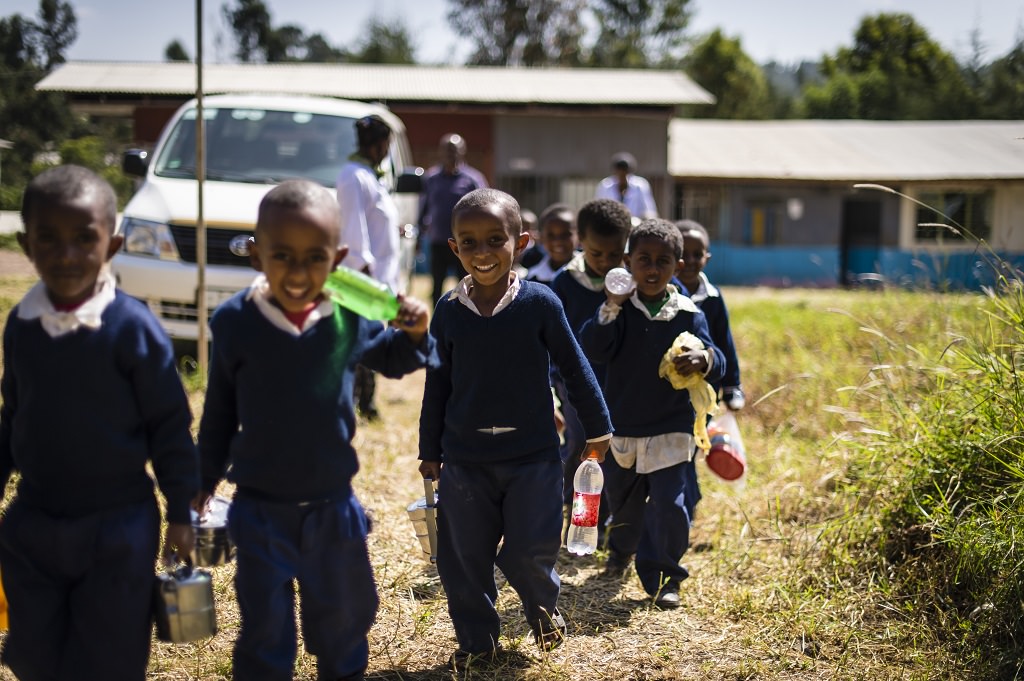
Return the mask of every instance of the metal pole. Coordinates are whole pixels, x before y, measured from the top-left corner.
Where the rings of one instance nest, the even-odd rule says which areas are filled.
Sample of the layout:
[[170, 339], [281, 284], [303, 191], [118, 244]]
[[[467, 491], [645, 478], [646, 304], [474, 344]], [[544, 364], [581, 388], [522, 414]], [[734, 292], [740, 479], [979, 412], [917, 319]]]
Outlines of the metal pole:
[[205, 121], [203, 107], [203, 78], [202, 74], [203, 36], [202, 27], [203, 21], [202, 0], [196, 0], [196, 123], [195, 127], [196, 133], [195, 173], [197, 184], [196, 258], [197, 264], [197, 359], [200, 376], [204, 378], [208, 376], [208, 340], [206, 286], [207, 236], [204, 215], [205, 149]]

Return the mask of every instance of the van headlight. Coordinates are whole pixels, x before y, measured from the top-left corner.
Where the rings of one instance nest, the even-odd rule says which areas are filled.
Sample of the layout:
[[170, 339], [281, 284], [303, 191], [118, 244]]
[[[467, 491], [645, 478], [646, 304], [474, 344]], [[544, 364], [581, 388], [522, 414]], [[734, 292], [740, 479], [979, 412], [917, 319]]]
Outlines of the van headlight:
[[126, 253], [160, 258], [170, 260], [179, 260], [179, 254], [167, 224], [131, 218], [124, 218], [121, 229], [124, 236], [124, 249]]

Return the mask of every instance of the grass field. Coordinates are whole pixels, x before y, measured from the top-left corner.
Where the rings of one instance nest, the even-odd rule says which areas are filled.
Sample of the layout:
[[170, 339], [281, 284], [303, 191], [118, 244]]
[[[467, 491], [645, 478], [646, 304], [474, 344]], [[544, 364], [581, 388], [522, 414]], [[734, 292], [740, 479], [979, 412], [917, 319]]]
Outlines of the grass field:
[[[886, 484], [858, 474], [864, 457], [863, 442], [888, 426], [870, 417], [878, 375], [895, 350], [912, 347], [922, 360], [940, 356], [953, 334], [970, 334], [983, 324], [981, 295], [819, 290], [725, 289], [749, 403], [739, 417], [750, 466], [744, 488], [736, 489], [715, 480], [701, 461], [699, 470], [705, 493], [691, 537], [694, 549], [683, 558], [692, 575], [682, 588], [683, 606], [675, 612], [653, 609], [632, 573], [621, 584], [598, 580], [603, 556], [577, 558], [564, 554], [558, 567], [564, 581], [560, 606], [570, 625], [566, 644], [550, 653], [537, 651], [521, 616], [517, 596], [498, 574], [505, 654], [497, 668], [469, 675], [480, 679], [622, 679], [644, 681], [679, 679], [932, 679], [973, 678], [950, 649], [938, 623], [891, 589], [891, 576], [864, 571], [873, 507], [890, 492]], [[360, 424], [355, 443], [363, 466], [355, 482], [359, 498], [375, 519], [369, 544], [382, 604], [371, 636], [370, 679], [427, 681], [453, 678], [445, 663], [456, 644], [435, 570], [422, 560], [405, 507], [423, 493], [416, 471], [417, 421], [424, 377], [422, 371], [399, 381], [378, 382], [382, 422]], [[154, 644], [149, 680], [230, 679], [231, 648], [239, 627], [232, 586], [233, 565], [214, 569], [220, 631], [215, 638], [193, 645]], [[32, 280], [0, 274], [0, 310], [4, 315]], [[316, 679], [315, 660], [300, 651], [295, 678]], [[190, 381], [197, 415], [202, 401], [196, 381]]]

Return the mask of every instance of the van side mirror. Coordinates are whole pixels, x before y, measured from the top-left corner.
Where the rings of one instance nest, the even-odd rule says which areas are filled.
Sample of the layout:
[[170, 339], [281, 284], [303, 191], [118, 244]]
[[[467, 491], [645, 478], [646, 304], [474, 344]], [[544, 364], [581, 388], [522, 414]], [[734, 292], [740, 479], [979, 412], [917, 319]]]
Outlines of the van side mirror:
[[130, 149], [124, 152], [122, 160], [122, 171], [127, 175], [141, 177], [145, 177], [148, 167], [148, 152], [141, 149]]
[[403, 171], [397, 178], [395, 193], [421, 193], [423, 189], [423, 177], [424, 171], [422, 167], [414, 167]]

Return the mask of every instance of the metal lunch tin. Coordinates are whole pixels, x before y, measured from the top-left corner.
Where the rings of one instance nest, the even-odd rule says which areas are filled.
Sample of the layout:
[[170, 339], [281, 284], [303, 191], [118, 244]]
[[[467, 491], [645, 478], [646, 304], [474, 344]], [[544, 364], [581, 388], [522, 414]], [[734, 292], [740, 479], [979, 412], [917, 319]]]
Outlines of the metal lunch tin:
[[234, 558], [235, 548], [229, 537], [227, 526], [227, 517], [231, 502], [226, 497], [215, 496], [210, 499], [207, 513], [200, 518], [197, 512], [192, 511], [192, 523], [195, 530], [196, 539], [195, 554], [195, 565], [202, 567], [213, 567], [226, 564]]
[[190, 564], [157, 575], [154, 593], [154, 617], [158, 640], [174, 643], [186, 643], [214, 636], [217, 632], [212, 583], [210, 572], [193, 568]]
[[[408, 506], [407, 512], [412, 523], [421, 548], [421, 556], [430, 563], [436, 563], [437, 543], [436, 509], [438, 501], [437, 493], [433, 490], [433, 481], [428, 478], [424, 480], [425, 496], [418, 499]], [[431, 504], [427, 503], [427, 498], [431, 499]]]

